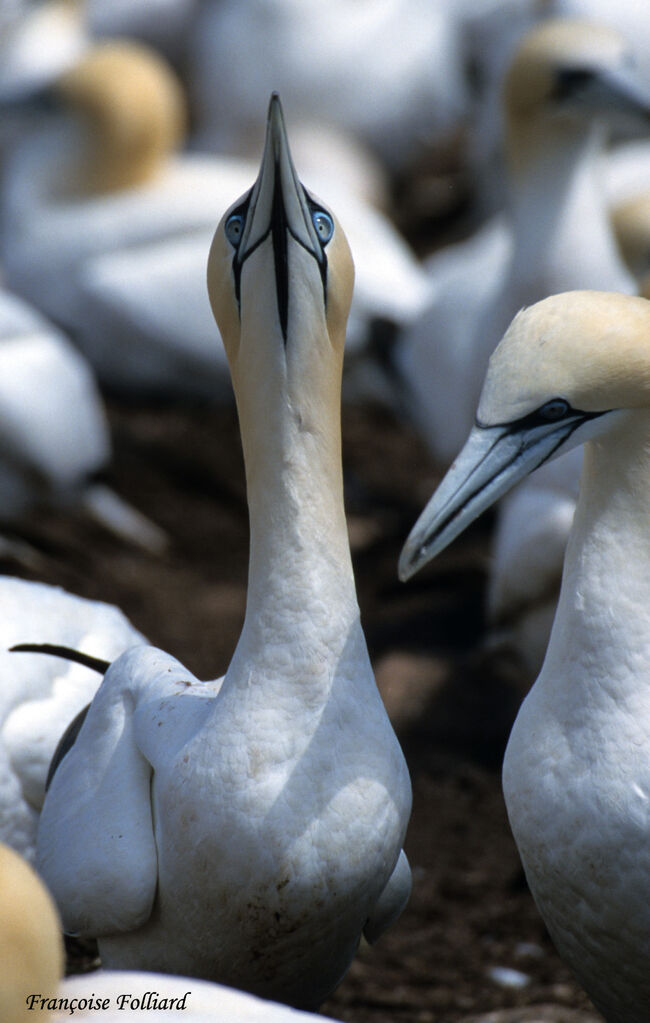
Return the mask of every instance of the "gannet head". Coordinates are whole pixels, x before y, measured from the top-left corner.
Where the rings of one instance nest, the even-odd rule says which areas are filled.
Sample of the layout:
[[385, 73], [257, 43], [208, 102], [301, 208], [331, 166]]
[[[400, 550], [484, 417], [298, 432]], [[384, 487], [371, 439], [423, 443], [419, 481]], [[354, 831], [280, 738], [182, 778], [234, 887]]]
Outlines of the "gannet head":
[[465, 445], [414, 526], [403, 549], [399, 565], [400, 578], [407, 579], [445, 547], [481, 513], [523, 477], [548, 460], [605, 431], [629, 409], [650, 407], [650, 303], [646, 299], [614, 293], [575, 291], [552, 296], [518, 313], [491, 357], [474, 426]]
[[334, 214], [300, 183], [292, 161], [279, 97], [275, 93], [270, 100], [265, 144], [259, 175], [251, 189], [228, 209], [216, 230], [208, 261], [208, 289], [212, 307], [227, 353], [242, 423], [249, 417], [271, 416], [279, 406], [276, 394], [282, 389], [296, 422], [303, 431], [315, 428], [325, 405], [338, 414], [339, 395], [346, 323], [352, 295], [354, 269], [346, 237]]
[[568, 19], [544, 21], [526, 35], [515, 55], [504, 81], [503, 96], [509, 147], [516, 151], [534, 130], [539, 143], [540, 124], [564, 126], [570, 130], [599, 116], [611, 123], [623, 122], [626, 126], [650, 123], [650, 90], [635, 73], [631, 54], [624, 38], [612, 28], [588, 21]]
[[80, 180], [86, 191], [103, 192], [133, 186], [149, 179], [180, 142], [184, 134], [186, 117], [184, 99], [179, 82], [165, 61], [144, 46], [124, 41], [100, 44], [90, 50], [77, 64], [60, 76], [50, 89], [53, 99], [62, 110], [81, 120], [86, 146]]

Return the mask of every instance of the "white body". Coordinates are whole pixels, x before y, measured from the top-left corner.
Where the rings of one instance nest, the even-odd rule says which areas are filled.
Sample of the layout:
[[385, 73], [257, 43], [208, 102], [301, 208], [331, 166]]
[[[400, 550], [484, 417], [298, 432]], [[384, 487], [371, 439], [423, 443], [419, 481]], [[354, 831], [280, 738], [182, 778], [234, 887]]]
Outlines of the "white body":
[[277, 88], [293, 121], [338, 126], [372, 147], [390, 168], [403, 167], [425, 144], [450, 138], [465, 111], [466, 96], [455, 20], [444, 4], [433, 5], [424, 0], [361, 0], [338, 0], [325, 10], [316, 0], [253, 1], [244, 7], [235, 0], [209, 1], [200, 6], [194, 27], [191, 54], [192, 95], [201, 142], [224, 152], [247, 152], [259, 139], [259, 97]]
[[93, 697], [102, 677], [87, 668], [57, 658], [35, 654], [10, 653], [8, 648], [18, 643], [35, 641], [67, 645], [94, 656], [111, 660], [128, 647], [145, 641], [119, 610], [113, 606], [83, 599], [58, 588], [2, 576], [0, 583], [0, 659], [3, 679], [0, 696], [0, 838], [30, 860], [34, 859], [37, 823], [45, 792], [45, 782], [51, 759], [60, 738], [73, 718]]
[[650, 634], [650, 543], [647, 524], [650, 435], [650, 302], [636, 296], [578, 290], [552, 296], [517, 314], [490, 360], [472, 433], [411, 532], [400, 558], [400, 574], [405, 579], [443, 548], [507, 490], [551, 459], [584, 444], [584, 465], [573, 526], [566, 552], [560, 597], [543, 666], [515, 721], [505, 755], [502, 780], [509, 819], [533, 896], [558, 950], [609, 1023], [645, 1023], [650, 1007], [650, 704], [649, 692]]
[[92, 475], [106, 467], [110, 458], [110, 441], [108, 425], [99, 393], [88, 364], [63, 334], [19, 298], [7, 292], [0, 293], [0, 519], [10, 520], [38, 501], [72, 498], [82, 493]]
[[152, 969], [215, 980], [309, 1009], [317, 1006], [343, 977], [363, 932], [373, 941], [400, 913], [410, 893], [410, 873], [402, 847], [411, 801], [408, 771], [375, 683], [360, 622], [344, 511], [340, 442], [340, 393], [345, 324], [352, 294], [353, 266], [344, 233], [326, 208], [310, 206], [293, 168], [277, 96], [272, 98], [262, 168], [253, 188], [222, 217], [208, 258], [208, 291], [226, 346], [238, 408], [246, 470], [251, 542], [246, 617], [238, 644], [224, 679], [201, 683], [170, 655], [149, 647], [128, 651], [110, 666], [76, 741], [55, 775], [40, 818], [37, 861], [69, 930], [98, 937], [103, 963], [112, 968]]
[[610, 434], [591, 444], [585, 459], [579, 504], [568, 550], [560, 602], [541, 674], [521, 707], [510, 738], [504, 762], [503, 783], [510, 821], [533, 893], [555, 943], [610, 1023], [646, 1023], [650, 1001], [648, 886], [650, 882], [650, 792], [648, 666], [650, 659], [647, 512], [648, 488], [639, 466], [646, 464], [650, 425], [646, 412], [637, 412]]
[[[603, 171], [605, 122], [618, 123], [624, 104], [612, 98], [609, 107], [599, 96], [579, 98], [568, 110], [555, 100], [554, 79], [564, 68], [587, 66], [604, 75], [625, 67], [625, 47], [615, 34], [596, 26], [557, 22], [529, 34], [513, 63], [505, 96], [509, 124], [511, 206], [508, 221], [496, 232], [497, 219], [459, 250], [458, 271], [446, 287], [444, 277], [428, 308], [404, 335], [402, 361], [416, 403], [416, 416], [430, 449], [443, 464], [449, 464], [469, 433], [490, 354], [516, 311], [548, 295], [583, 287], [634, 294], [638, 285], [621, 260], [611, 225]], [[580, 454], [573, 454], [567, 466], [557, 459], [525, 482], [521, 496], [516, 490], [505, 497], [499, 515], [490, 575], [489, 611], [493, 622], [505, 634], [534, 677], [541, 664], [559, 588], [564, 549], [571, 524], [571, 506], [575, 501]], [[530, 105], [522, 111], [517, 105], [530, 89]], [[650, 109], [650, 90], [646, 92], [646, 109]], [[546, 93], [539, 85], [547, 75]], [[543, 560], [544, 572], [533, 570]], [[461, 274], [464, 256], [467, 274]]]

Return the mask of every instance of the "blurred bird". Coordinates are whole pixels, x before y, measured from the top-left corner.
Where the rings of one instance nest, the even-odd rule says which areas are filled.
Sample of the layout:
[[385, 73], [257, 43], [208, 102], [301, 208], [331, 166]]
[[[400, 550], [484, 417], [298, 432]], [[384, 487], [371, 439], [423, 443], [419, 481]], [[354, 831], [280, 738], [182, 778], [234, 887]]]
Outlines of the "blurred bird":
[[8, 652], [10, 647], [30, 638], [36, 627], [43, 642], [84, 648], [93, 657], [112, 658], [145, 640], [116, 607], [78, 597], [59, 588], [0, 575], [0, 663], [3, 682], [0, 691], [0, 840], [10, 845], [30, 861], [34, 859], [38, 818], [43, 801], [48, 770], [59, 740], [74, 717], [93, 697], [100, 680], [96, 672], [83, 665], [29, 655], [18, 657]]
[[35, 109], [33, 131], [25, 130], [6, 160], [2, 193], [3, 218], [2, 255], [6, 283], [31, 300], [56, 321], [78, 331], [79, 280], [91, 258], [113, 250], [206, 226], [215, 215], [214, 176], [211, 160], [176, 152], [183, 138], [185, 122], [184, 98], [178, 81], [164, 61], [142, 47], [126, 42], [99, 44], [45, 90], [23, 100]]
[[[63, 103], [62, 113], [52, 115], [17, 147], [8, 165], [5, 198], [6, 225], [2, 245], [6, 280], [71, 331], [105, 385], [130, 394], [199, 396], [216, 400], [232, 396], [224, 348], [214, 341], [214, 325], [204, 284], [204, 258], [217, 222], [233, 197], [246, 186], [256, 171], [248, 160], [172, 152], [182, 132], [182, 95], [172, 73], [162, 61], [130, 43], [98, 46], [47, 92]], [[378, 318], [401, 327], [421, 309], [429, 289], [415, 256], [386, 217], [371, 206], [337, 187], [338, 205], [349, 224], [359, 268], [349, 332], [350, 351], [363, 348]]]
[[111, 458], [109, 427], [100, 396], [91, 371], [85, 360], [63, 334], [21, 299], [0, 289], [0, 522], [16, 525], [27, 509], [51, 504], [80, 506], [96, 520], [122, 538], [157, 553], [167, 544], [164, 532], [123, 500], [100, 479], [108, 467]]
[[338, 128], [375, 151], [385, 166], [394, 170], [407, 164], [422, 147], [445, 143], [456, 132], [466, 109], [466, 91], [455, 22], [448, 4], [432, 4], [425, 0], [389, 0], [378, 5], [374, 0], [336, 0], [325, 9], [317, 0], [255, 0], [243, 6], [235, 0], [207, 0], [198, 6], [190, 50], [190, 89], [200, 145], [223, 152], [248, 153], [259, 138], [258, 110], [259, 96], [277, 87], [294, 122]]
[[[549, 293], [576, 287], [597, 287], [632, 293], [638, 286], [619, 256], [600, 175], [604, 125], [650, 122], [650, 93], [627, 68], [627, 49], [617, 32], [591, 23], [549, 20], [532, 31], [524, 40], [506, 77], [504, 97], [508, 128], [507, 141], [512, 184], [511, 245], [501, 238], [501, 250], [480, 251], [464, 280], [461, 259], [452, 287], [441, 287], [435, 300], [406, 334], [398, 352], [422, 431], [434, 455], [447, 465], [471, 427], [474, 406], [490, 352], [516, 309]], [[533, 676], [541, 664], [559, 588], [563, 553], [571, 522], [570, 506], [575, 502], [581, 453], [575, 452], [566, 466], [555, 462], [510, 495], [500, 508], [490, 574], [488, 605], [490, 619], [501, 637], [517, 650]], [[539, 573], [537, 551], [544, 551], [544, 571]], [[461, 251], [461, 257], [473, 252], [471, 240]]]
[[[52, 898], [35, 872], [17, 853], [0, 843], [0, 960], [2, 967], [0, 978], [0, 1015], [4, 1023], [23, 1023], [34, 1018], [35, 1013], [28, 1008], [27, 997], [35, 992], [43, 992], [46, 996], [55, 994], [64, 969], [64, 953], [59, 920]], [[40, 1019], [45, 1014], [37, 1013]]]
[[[504, 249], [499, 276], [492, 262], [491, 279], [495, 282], [488, 301], [482, 293], [479, 300], [459, 279], [457, 289], [436, 289], [432, 302], [404, 336], [400, 351], [401, 367], [413, 396], [415, 414], [433, 455], [447, 465], [471, 427], [474, 408], [489, 355], [512, 314], [525, 303], [578, 284], [634, 292], [635, 283], [620, 261], [609, 222], [603, 187], [599, 180], [599, 155], [604, 139], [603, 124], [635, 120], [640, 126], [650, 122], [650, 88], [644, 89], [627, 67], [627, 51], [621, 37], [613, 31], [591, 23], [554, 21], [541, 24], [525, 38], [509, 71], [504, 88], [512, 198], [511, 207], [512, 250]], [[468, 325], [469, 309], [475, 317]]]

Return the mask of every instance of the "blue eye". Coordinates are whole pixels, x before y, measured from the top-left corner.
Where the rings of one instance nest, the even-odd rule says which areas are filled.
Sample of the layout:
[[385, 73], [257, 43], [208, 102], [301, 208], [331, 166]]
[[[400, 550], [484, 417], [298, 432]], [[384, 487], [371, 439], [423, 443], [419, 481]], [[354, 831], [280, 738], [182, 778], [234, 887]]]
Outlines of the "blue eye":
[[244, 219], [242, 215], [238, 213], [233, 213], [227, 220], [224, 228], [227, 240], [235, 247], [238, 246], [241, 239], [244, 223]]
[[315, 228], [320, 240], [323, 245], [327, 244], [333, 235], [334, 229], [334, 225], [332, 217], [324, 211], [317, 210], [312, 213], [312, 220]]
[[556, 398], [549, 401], [539, 410], [542, 418], [547, 421], [556, 421], [564, 417], [569, 410], [569, 404], [563, 399]]

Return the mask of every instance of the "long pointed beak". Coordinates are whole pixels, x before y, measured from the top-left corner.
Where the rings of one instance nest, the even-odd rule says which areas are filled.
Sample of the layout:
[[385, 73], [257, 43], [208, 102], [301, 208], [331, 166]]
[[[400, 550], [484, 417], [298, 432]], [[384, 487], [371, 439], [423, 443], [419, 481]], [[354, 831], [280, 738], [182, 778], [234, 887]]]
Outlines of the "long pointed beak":
[[650, 88], [634, 69], [620, 68], [616, 69], [601, 70], [591, 83], [585, 87], [584, 99], [598, 110], [616, 114], [635, 125], [646, 126], [650, 120]]
[[271, 97], [268, 114], [265, 145], [259, 174], [251, 192], [238, 253], [239, 266], [270, 234], [273, 246], [278, 307], [283, 334], [286, 340], [289, 297], [289, 278], [288, 251], [291, 238], [309, 252], [318, 261], [322, 274], [325, 263], [322, 249], [313, 222], [305, 191], [297, 175], [291, 156], [279, 95], [275, 92]]
[[558, 423], [531, 426], [524, 421], [508, 425], [488, 427], [475, 426], [462, 450], [421, 514], [408, 537], [401, 554], [398, 569], [400, 579], [406, 580], [453, 541], [475, 519], [520, 480], [557, 453], [574, 445], [567, 441], [586, 420], [597, 418], [592, 414], [578, 413]]

